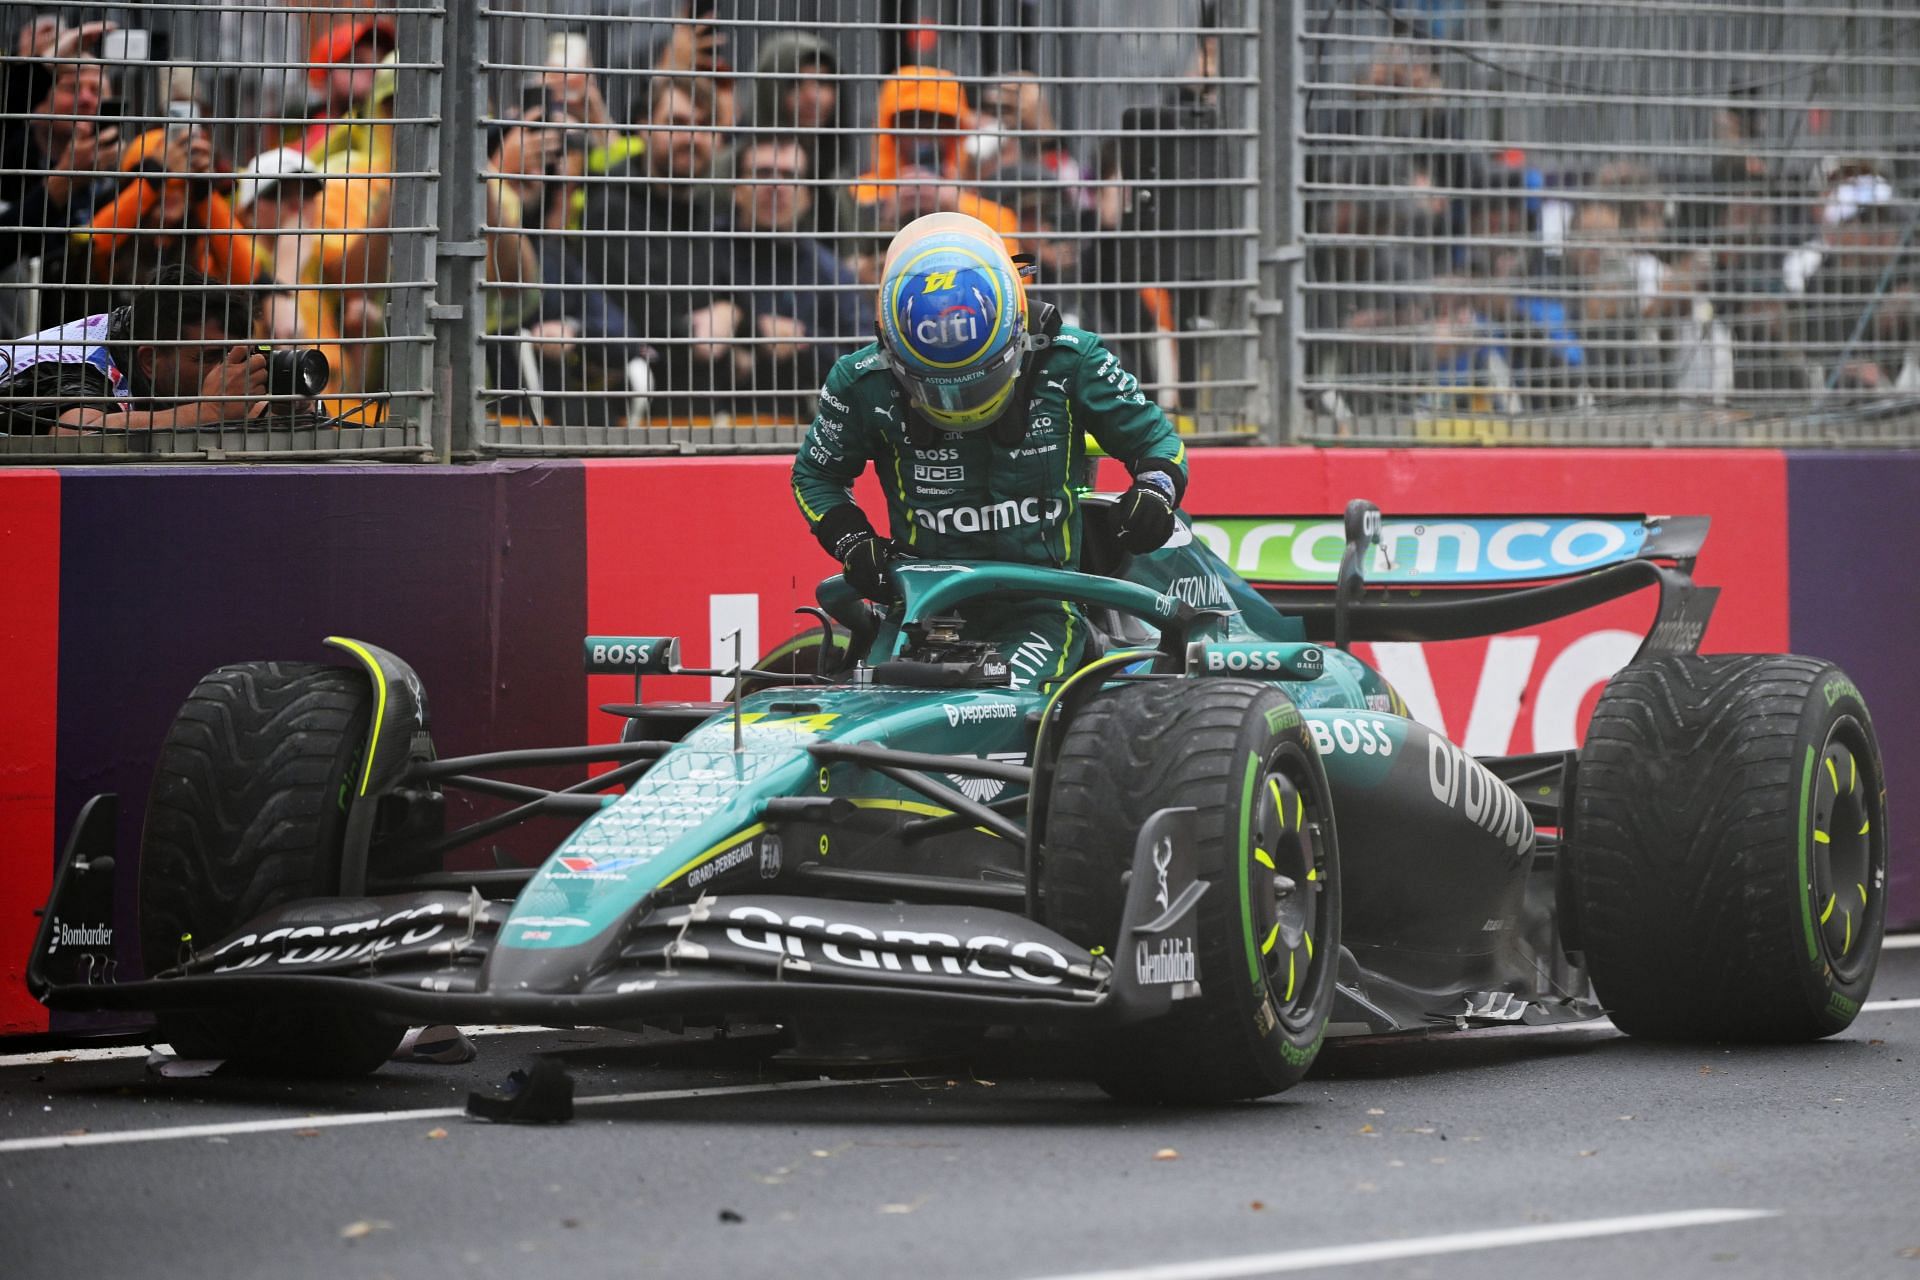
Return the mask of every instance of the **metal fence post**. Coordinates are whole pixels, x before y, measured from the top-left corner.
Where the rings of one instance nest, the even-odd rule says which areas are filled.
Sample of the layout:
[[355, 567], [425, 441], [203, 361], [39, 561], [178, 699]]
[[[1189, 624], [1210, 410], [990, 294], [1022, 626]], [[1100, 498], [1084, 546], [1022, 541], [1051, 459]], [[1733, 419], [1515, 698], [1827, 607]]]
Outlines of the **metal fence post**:
[[[386, 331], [402, 338], [388, 350], [386, 382], [392, 393], [388, 421], [417, 430], [419, 441], [443, 461], [447, 455], [447, 432], [435, 429], [435, 400], [427, 377], [433, 349], [429, 324], [431, 301], [427, 290], [406, 287], [391, 294]], [[427, 65], [398, 72], [395, 84], [394, 115], [402, 119], [442, 120], [444, 65], [444, 24], [440, 15], [423, 8], [408, 8], [395, 13], [396, 41], [408, 61]], [[446, 131], [437, 124], [429, 127], [401, 126], [394, 132], [393, 169], [399, 175], [423, 175], [439, 172], [439, 135]], [[390, 224], [397, 228], [435, 227], [436, 180], [423, 176], [404, 176], [395, 178]], [[429, 231], [396, 232], [392, 253], [393, 279], [409, 281], [434, 279], [436, 237]]]
[[1302, 326], [1300, 278], [1304, 211], [1301, 132], [1305, 129], [1299, 85], [1300, 31], [1309, 6], [1296, 3], [1268, 11], [1285, 16], [1262, 26], [1259, 42], [1260, 104], [1268, 126], [1260, 130], [1259, 293], [1255, 306], [1260, 332], [1260, 356], [1268, 402], [1263, 440], [1283, 444], [1293, 437], [1293, 416], [1300, 411], [1301, 331]]
[[433, 386], [443, 458], [472, 454], [482, 416], [482, 342], [486, 327], [486, 307], [481, 285], [485, 272], [485, 133], [481, 126], [482, 66], [486, 58], [489, 10], [480, 4], [442, 1], [444, 39], [443, 82], [453, 88], [443, 96], [438, 141], [439, 168], [438, 205], [440, 234], [435, 246], [437, 287], [429, 317], [433, 322]]

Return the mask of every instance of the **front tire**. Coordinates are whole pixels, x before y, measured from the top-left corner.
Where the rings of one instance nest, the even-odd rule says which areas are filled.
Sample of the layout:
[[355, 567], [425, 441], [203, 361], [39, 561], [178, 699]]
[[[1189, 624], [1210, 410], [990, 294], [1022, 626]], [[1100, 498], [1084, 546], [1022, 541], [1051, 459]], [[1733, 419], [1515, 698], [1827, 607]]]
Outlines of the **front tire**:
[[[174, 966], [183, 947], [205, 947], [264, 911], [293, 900], [337, 894], [346, 820], [370, 725], [372, 698], [366, 678], [356, 671], [302, 664], [244, 663], [218, 668], [197, 685], [178, 714], [161, 751], [144, 826], [138, 884], [141, 945], [149, 976]], [[229, 1059], [251, 1069], [287, 1074], [345, 1077], [371, 1073], [393, 1053], [406, 1027], [360, 1011], [325, 1006], [208, 1011], [162, 1011], [157, 1034], [184, 1057]]]
[[1850, 1025], [1870, 987], [1884, 930], [1887, 856], [1883, 768], [1871, 721], [1857, 689], [1839, 668], [1825, 661], [1788, 655], [1688, 655], [1635, 663], [1612, 678], [1599, 700], [1578, 765], [1566, 881], [1596, 993], [1621, 1029], [1637, 1036], [1668, 1040], [1806, 1041], [1834, 1034]]
[[1340, 876], [1333, 813], [1325, 773], [1296, 707], [1271, 683], [1211, 679], [1144, 682], [1099, 694], [1074, 718], [1062, 738], [1040, 873], [1045, 916], [1053, 927], [1081, 944], [1116, 952], [1134, 844], [1145, 819], [1164, 807], [1192, 806], [1199, 876], [1211, 885], [1198, 906], [1200, 996], [1179, 1002], [1165, 1018], [1116, 1032], [1099, 1045], [1093, 1074], [1103, 1088], [1122, 1099], [1162, 1103], [1214, 1103], [1278, 1093], [1302, 1079], [1318, 1051], [1333, 1002], [1340, 941]]

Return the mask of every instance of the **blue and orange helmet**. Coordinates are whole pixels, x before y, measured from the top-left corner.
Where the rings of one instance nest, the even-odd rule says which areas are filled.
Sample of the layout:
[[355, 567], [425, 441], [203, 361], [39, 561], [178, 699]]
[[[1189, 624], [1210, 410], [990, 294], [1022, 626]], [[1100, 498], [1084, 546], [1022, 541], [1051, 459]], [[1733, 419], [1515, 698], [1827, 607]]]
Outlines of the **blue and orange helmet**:
[[990, 426], [1006, 409], [1028, 348], [1028, 308], [1022, 279], [999, 234], [982, 222], [964, 214], [943, 211], [913, 220], [894, 237], [886, 258], [879, 291], [880, 343], [892, 371], [914, 405], [934, 424], [958, 433]]

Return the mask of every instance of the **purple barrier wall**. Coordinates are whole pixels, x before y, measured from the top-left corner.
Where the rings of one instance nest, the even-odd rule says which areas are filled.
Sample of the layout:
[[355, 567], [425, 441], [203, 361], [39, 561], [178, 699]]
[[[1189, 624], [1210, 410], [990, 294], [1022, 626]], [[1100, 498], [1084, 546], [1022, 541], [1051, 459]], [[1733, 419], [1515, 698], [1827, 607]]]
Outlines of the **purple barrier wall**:
[[1839, 661], [1863, 693], [1873, 714], [1887, 774], [1889, 825], [1894, 846], [1889, 889], [1889, 923], [1920, 924], [1920, 858], [1911, 856], [1920, 835], [1912, 830], [1913, 798], [1920, 793], [1920, 661], [1915, 658], [1915, 641], [1920, 638], [1920, 585], [1914, 561], [1920, 550], [1920, 453], [1808, 453], [1789, 455], [1790, 613], [1793, 650]]

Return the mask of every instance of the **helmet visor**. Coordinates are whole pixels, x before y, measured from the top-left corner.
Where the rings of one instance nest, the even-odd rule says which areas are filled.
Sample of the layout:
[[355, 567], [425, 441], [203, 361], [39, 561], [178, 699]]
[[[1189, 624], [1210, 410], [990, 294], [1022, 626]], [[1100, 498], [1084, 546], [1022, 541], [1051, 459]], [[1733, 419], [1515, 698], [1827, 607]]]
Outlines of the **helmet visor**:
[[934, 377], [909, 371], [899, 360], [889, 360], [893, 371], [915, 407], [936, 424], [953, 431], [969, 431], [990, 425], [1003, 414], [1020, 369], [1026, 343], [1014, 340], [987, 365], [955, 376]]

